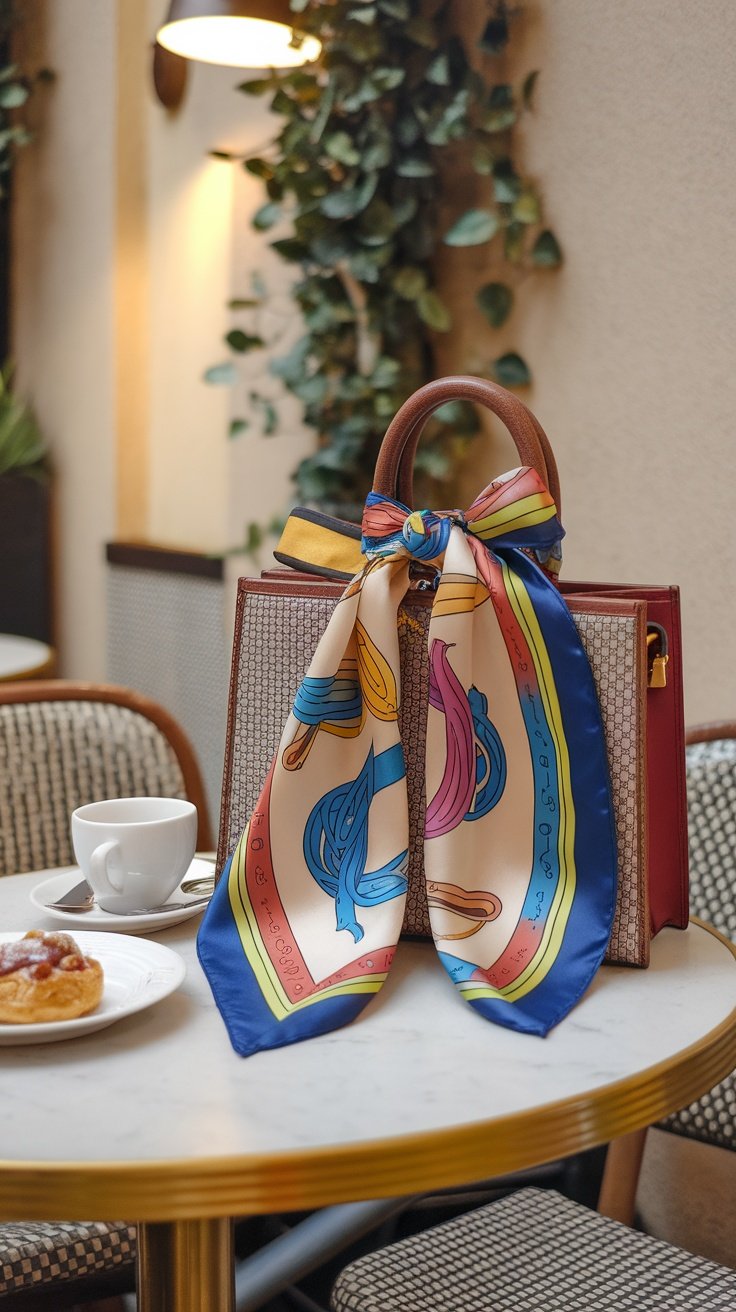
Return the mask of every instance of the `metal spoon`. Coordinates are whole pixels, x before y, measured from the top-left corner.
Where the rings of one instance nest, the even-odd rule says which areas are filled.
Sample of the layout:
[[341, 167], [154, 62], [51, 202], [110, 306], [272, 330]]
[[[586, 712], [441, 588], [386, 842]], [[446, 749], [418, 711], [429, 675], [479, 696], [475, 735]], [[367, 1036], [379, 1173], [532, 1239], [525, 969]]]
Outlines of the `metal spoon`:
[[86, 880], [82, 880], [58, 900], [45, 905], [50, 908], [77, 913], [91, 910], [94, 903], [94, 892]]
[[181, 886], [181, 891], [185, 893], [193, 893], [210, 894], [213, 892], [215, 884], [214, 875], [210, 876], [201, 876], [184, 881]]
[[139, 916], [204, 906], [211, 900], [209, 896], [184, 901], [166, 902], [150, 908], [137, 908], [129, 910], [121, 910], [110, 913], [115, 915], [128, 916]]

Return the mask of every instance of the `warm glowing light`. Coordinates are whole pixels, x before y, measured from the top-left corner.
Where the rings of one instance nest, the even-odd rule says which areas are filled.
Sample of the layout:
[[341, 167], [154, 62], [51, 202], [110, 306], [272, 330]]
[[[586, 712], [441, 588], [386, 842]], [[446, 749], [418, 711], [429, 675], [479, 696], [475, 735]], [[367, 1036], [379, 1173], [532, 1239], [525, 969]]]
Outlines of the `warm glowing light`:
[[284, 24], [255, 18], [228, 16], [189, 17], [166, 24], [158, 31], [157, 39], [160, 45], [183, 57], [215, 64], [248, 68], [279, 68], [294, 67], [315, 59], [322, 48], [316, 38], [309, 36], [300, 37]]

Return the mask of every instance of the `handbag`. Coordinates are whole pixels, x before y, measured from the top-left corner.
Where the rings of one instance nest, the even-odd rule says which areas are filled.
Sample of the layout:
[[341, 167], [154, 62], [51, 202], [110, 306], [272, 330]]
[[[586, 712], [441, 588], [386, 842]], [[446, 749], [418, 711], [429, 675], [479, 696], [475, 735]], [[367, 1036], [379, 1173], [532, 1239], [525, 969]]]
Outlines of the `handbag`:
[[[679, 595], [677, 587], [566, 582], [559, 585], [585, 648], [596, 685], [605, 733], [618, 845], [618, 893], [607, 961], [643, 967], [648, 965], [650, 938], [666, 925], [685, 928], [688, 920], [687, 845], [683, 700]], [[360, 528], [314, 511], [296, 508], [290, 516], [275, 555], [281, 567], [239, 580], [233, 645], [217, 866], [220, 874], [254, 808], [296, 693], [319, 639], [349, 579], [361, 569]], [[422, 844], [425, 809], [424, 758], [429, 673], [427, 639], [433, 584], [431, 571], [416, 568], [398, 615], [402, 689], [399, 725], [406, 761], [409, 810], [409, 884], [403, 934], [431, 938]], [[462, 377], [437, 380], [409, 398], [389, 427], [376, 465], [375, 489], [411, 507], [414, 454], [424, 422], [434, 410], [451, 399], [481, 402], [505, 421], [524, 464], [535, 468], [560, 506], [559, 477], [551, 446], [539, 423], [514, 395], [481, 379]]]

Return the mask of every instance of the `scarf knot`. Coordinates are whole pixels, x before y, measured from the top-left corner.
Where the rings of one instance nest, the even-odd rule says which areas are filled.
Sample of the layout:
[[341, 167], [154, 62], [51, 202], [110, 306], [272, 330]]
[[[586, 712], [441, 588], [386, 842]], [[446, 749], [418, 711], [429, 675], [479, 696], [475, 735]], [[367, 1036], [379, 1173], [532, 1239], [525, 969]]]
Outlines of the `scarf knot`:
[[493, 482], [482, 491], [467, 510], [436, 511], [425, 509], [413, 511], [399, 501], [372, 491], [367, 498], [362, 523], [362, 550], [368, 559], [407, 554], [420, 561], [439, 561], [447, 549], [453, 527], [459, 527], [466, 536], [476, 539], [490, 549], [519, 548], [533, 553], [538, 562], [551, 573], [559, 571], [560, 545], [564, 533], [554, 500], [534, 468], [522, 467]]

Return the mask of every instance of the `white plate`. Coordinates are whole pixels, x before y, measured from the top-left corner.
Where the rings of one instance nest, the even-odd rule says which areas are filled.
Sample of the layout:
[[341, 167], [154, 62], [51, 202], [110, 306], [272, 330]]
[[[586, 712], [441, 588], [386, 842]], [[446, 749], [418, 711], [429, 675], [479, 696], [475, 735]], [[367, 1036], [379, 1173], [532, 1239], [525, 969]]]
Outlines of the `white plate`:
[[[64, 923], [70, 928], [82, 928], [92, 930], [121, 931], [127, 933], [148, 933], [175, 925], [203, 912], [206, 905], [199, 901], [197, 895], [191, 895], [193, 906], [170, 911], [148, 912], [128, 916], [124, 916], [106, 911], [95, 905], [87, 912], [75, 912], [53, 909], [45, 904], [55, 901], [75, 886], [83, 876], [78, 867], [72, 867], [36, 886], [30, 893], [30, 899], [34, 906], [53, 919]], [[212, 877], [215, 867], [209, 862], [195, 858], [186, 873], [184, 879]], [[179, 888], [172, 893], [169, 900], [175, 901], [188, 898]]]
[[[167, 996], [179, 987], [185, 976], [185, 963], [177, 953], [159, 943], [127, 935], [78, 932], [73, 936], [83, 954], [97, 959], [103, 968], [104, 984], [102, 1000], [94, 1012], [76, 1019], [36, 1024], [0, 1024], [0, 1046], [25, 1045], [58, 1041], [83, 1035], [106, 1027], [127, 1016], [149, 1007]], [[23, 932], [0, 933], [0, 943], [11, 942], [23, 937]]]

